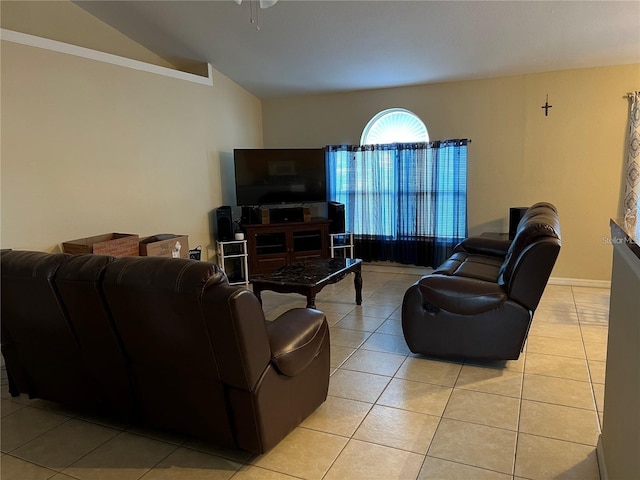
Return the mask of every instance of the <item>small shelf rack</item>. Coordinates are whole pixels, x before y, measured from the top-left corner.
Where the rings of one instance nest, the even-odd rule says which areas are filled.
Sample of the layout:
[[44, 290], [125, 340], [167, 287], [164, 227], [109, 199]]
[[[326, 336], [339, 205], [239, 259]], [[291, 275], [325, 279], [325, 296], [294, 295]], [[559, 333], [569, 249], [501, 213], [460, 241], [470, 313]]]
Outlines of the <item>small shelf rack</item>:
[[354, 246], [353, 237], [353, 233], [349, 232], [344, 232], [342, 233], [333, 233], [329, 234], [330, 240], [330, 244], [329, 246], [331, 259], [338, 257], [343, 258], [354, 258], [353, 252]]
[[219, 267], [224, 271], [228, 278], [230, 285], [248, 285], [249, 281], [248, 268], [247, 240], [233, 240], [231, 241], [217, 241], [217, 262]]

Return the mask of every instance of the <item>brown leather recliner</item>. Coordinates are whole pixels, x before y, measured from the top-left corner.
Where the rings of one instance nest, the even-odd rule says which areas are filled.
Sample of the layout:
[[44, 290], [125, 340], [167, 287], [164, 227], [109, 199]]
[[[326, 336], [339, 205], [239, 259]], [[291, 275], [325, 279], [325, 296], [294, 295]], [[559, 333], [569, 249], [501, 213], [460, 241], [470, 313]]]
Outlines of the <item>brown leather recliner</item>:
[[556, 208], [548, 203], [537, 203], [528, 209], [520, 221], [513, 241], [498, 239], [487, 236], [469, 237], [455, 247], [452, 256], [430, 274], [422, 278], [406, 291], [402, 307], [402, 326], [405, 339], [412, 352], [427, 355], [500, 360], [517, 359], [522, 351], [532, 319], [559, 253], [561, 244], [559, 220]]
[[222, 444], [257, 452], [267, 451], [317, 408], [327, 398], [330, 356], [328, 323], [321, 312], [309, 309], [293, 309], [267, 326], [260, 303], [250, 290], [229, 286], [225, 274], [215, 265], [203, 262], [157, 257], [141, 257], [116, 260], [106, 268], [103, 285], [105, 297], [128, 360], [133, 389], [140, 415], [145, 422], [164, 428], [218, 441]]
[[2, 345], [13, 396], [21, 392], [36, 397], [129, 416], [153, 426], [213, 441], [222, 446], [240, 448], [259, 453], [269, 450], [326, 399], [329, 377], [329, 330], [324, 314], [312, 309], [292, 309], [267, 325], [260, 304], [251, 291], [229, 286], [225, 274], [211, 263], [156, 257], [114, 258], [94, 255], [72, 256], [63, 254], [11, 251], [2, 253]]

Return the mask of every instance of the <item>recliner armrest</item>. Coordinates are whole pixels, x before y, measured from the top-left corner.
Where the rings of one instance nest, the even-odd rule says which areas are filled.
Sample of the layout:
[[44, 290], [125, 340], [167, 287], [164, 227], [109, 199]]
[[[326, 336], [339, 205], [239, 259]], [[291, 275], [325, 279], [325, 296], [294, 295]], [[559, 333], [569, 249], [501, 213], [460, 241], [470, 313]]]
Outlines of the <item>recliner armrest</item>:
[[320, 352], [324, 339], [329, 333], [328, 325], [324, 314], [317, 310], [305, 308], [295, 308], [286, 312], [272, 322], [267, 324], [267, 330], [271, 351], [271, 359], [279, 372], [288, 376], [295, 376], [306, 368]]
[[496, 283], [465, 277], [438, 275], [429, 275], [422, 278], [418, 283], [424, 302], [425, 309], [432, 310], [441, 309], [453, 313], [463, 315], [473, 315], [496, 309], [508, 299], [507, 293]]
[[472, 254], [478, 254], [504, 258], [507, 254], [509, 248], [511, 244], [511, 240], [479, 236], [475, 236], [471, 237], [468, 237], [457, 244], [453, 251], [456, 252], [466, 252]]

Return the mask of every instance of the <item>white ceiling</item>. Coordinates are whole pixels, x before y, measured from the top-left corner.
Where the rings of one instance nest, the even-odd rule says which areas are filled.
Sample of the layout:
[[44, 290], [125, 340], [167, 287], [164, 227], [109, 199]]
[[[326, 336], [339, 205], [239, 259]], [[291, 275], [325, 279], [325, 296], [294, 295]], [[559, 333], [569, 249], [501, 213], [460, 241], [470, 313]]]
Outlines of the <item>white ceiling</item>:
[[176, 64], [206, 62], [260, 98], [366, 89], [481, 78], [610, 65], [640, 63], [640, 1], [419, 1], [281, 0], [271, 8], [258, 11], [260, 30], [249, 22], [252, 1], [245, 0], [238, 6], [234, 0], [168, 1], [79, 1], [75, 3], [159, 55]]

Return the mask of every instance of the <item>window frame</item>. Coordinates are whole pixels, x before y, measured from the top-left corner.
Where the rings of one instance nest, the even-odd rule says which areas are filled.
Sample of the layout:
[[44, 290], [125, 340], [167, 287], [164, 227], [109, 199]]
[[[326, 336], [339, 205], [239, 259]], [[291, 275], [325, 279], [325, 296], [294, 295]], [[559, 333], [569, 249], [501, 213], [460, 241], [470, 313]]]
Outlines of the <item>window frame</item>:
[[[427, 127], [420, 117], [410, 110], [402, 108], [395, 107], [380, 111], [370, 119], [363, 130], [360, 140], [360, 145], [382, 144], [403, 143], [423, 142], [425, 143], [429, 142], [429, 135]], [[400, 129], [404, 129], [407, 136], [397, 138], [392, 141], [376, 141], [375, 135], [379, 135], [378, 130], [391, 128], [389, 119], [393, 119], [396, 122], [403, 117], [405, 118], [404, 125], [400, 123]], [[372, 140], [369, 138], [373, 136]]]

